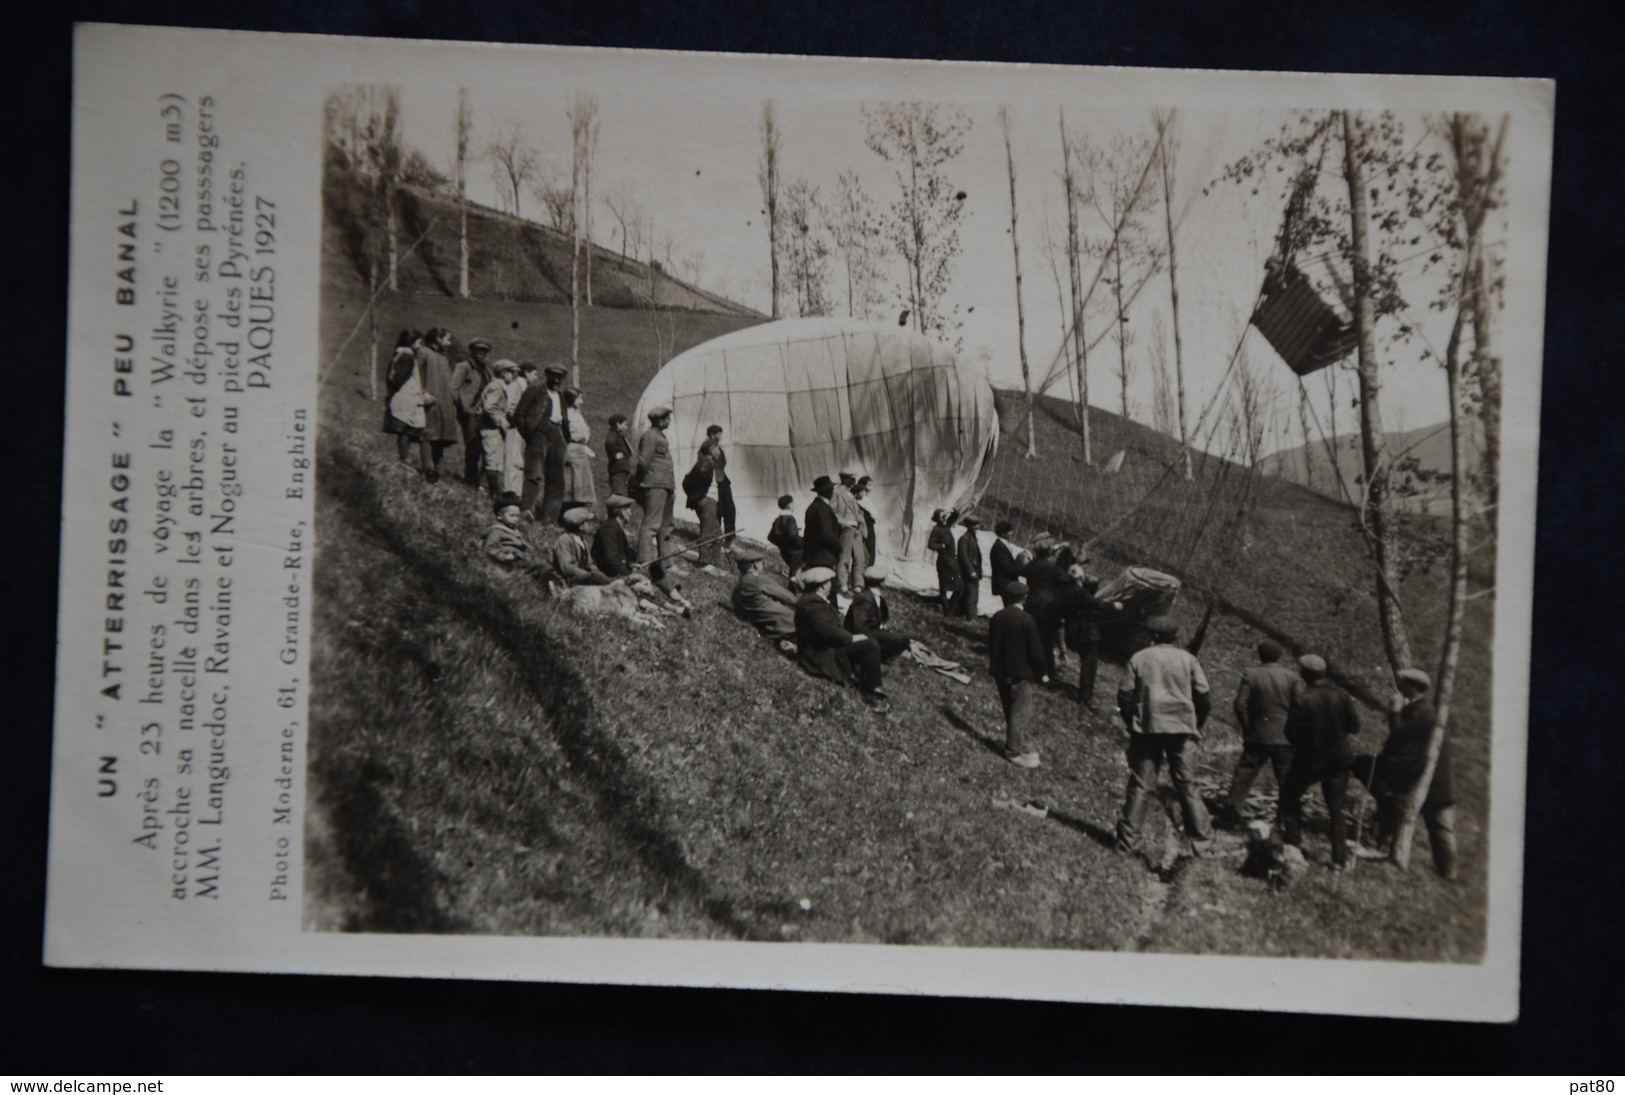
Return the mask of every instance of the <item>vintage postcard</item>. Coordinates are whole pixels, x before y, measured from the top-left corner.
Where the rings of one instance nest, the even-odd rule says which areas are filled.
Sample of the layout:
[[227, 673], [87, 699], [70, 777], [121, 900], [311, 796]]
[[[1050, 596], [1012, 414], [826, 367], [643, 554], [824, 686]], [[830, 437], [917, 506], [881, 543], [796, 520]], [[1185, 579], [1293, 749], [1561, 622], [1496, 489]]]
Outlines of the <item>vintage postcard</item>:
[[378, 974], [989, 996], [1505, 1021], [1517, 1016], [1529, 620], [1554, 87], [1546, 81], [1099, 69], [686, 54], [284, 36], [90, 25], [76, 36], [66, 460], [46, 961], [53, 965]]

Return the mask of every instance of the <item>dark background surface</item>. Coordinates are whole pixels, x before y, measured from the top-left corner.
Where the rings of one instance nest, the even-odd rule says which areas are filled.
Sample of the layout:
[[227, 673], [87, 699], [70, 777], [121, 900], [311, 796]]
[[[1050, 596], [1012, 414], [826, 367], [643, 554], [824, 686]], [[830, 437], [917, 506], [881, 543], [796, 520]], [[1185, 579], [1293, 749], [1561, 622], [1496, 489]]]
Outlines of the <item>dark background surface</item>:
[[[3, 979], [11, 1017], [0, 1024], [0, 1072], [59, 1076], [98, 1073], [651, 1071], [1540, 1072], [1580, 1078], [1618, 1068], [1625, 1027], [1621, 995], [1621, 696], [1618, 469], [1625, 445], [1620, 419], [1620, 33], [1602, 5], [1520, 2], [1206, 3], [836, 5], [799, 0], [771, 4], [609, 4], [292, 2], [82, 1], [11, 13], [6, 182], [14, 256], [3, 269], [14, 410], [3, 436], [6, 497], [4, 679], [7, 683]], [[41, 963], [60, 490], [72, 25], [77, 20], [489, 41], [1062, 63], [1552, 77], [1559, 81], [1545, 349], [1524, 897], [1522, 1019], [1515, 1027], [1011, 1002], [303, 977], [44, 970]]]

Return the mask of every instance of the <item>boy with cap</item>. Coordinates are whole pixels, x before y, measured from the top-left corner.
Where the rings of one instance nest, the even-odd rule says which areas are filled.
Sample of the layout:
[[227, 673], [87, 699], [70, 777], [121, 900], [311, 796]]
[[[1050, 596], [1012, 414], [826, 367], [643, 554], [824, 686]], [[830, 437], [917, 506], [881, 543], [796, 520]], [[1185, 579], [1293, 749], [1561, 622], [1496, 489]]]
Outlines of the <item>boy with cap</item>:
[[635, 466], [633, 450], [628, 436], [629, 424], [626, 415], [614, 414], [608, 420], [609, 431], [605, 441], [611, 495], [630, 497], [630, 479]]
[[594, 567], [587, 538], [596, 532], [598, 524], [595, 514], [588, 506], [576, 506], [565, 512], [560, 519], [564, 528], [555, 541], [553, 549], [554, 567], [563, 581], [572, 586], [598, 586], [608, 585], [615, 580]]
[[1225, 823], [1238, 826], [1243, 823], [1247, 796], [1261, 770], [1267, 762], [1273, 770], [1278, 794], [1286, 782], [1292, 761], [1292, 749], [1284, 733], [1295, 693], [1304, 686], [1297, 672], [1280, 663], [1284, 651], [1279, 643], [1267, 638], [1259, 643], [1257, 650], [1260, 665], [1244, 670], [1233, 704], [1233, 711], [1243, 734], [1243, 750], [1234, 770], [1225, 813]]
[[[1377, 803], [1377, 844], [1387, 850], [1396, 837], [1407, 797], [1414, 792], [1424, 774], [1431, 737], [1437, 724], [1437, 712], [1429, 695], [1432, 683], [1425, 671], [1410, 667], [1397, 674], [1398, 693], [1390, 700], [1388, 714], [1389, 735], [1378, 757], [1360, 757], [1354, 770], [1373, 773], [1368, 784]], [[1431, 853], [1437, 871], [1448, 880], [1457, 878], [1457, 849], [1451, 753], [1448, 738], [1442, 744], [1420, 813], [1428, 833]]]
[[482, 550], [488, 559], [506, 568], [524, 571], [544, 582], [552, 577], [552, 567], [544, 560], [532, 560], [530, 556], [531, 546], [520, 527], [521, 515], [518, 494], [511, 492], [498, 494], [493, 506], [496, 521], [481, 539]]
[[863, 572], [867, 564], [863, 544], [864, 522], [861, 508], [854, 494], [856, 478], [851, 472], [840, 472], [840, 483], [835, 486], [831, 503], [839, 527], [836, 592], [855, 596], [861, 589]]
[[1117, 699], [1129, 736], [1126, 752], [1129, 770], [1127, 789], [1117, 828], [1117, 849], [1128, 854], [1138, 852], [1141, 827], [1164, 760], [1181, 803], [1185, 831], [1195, 854], [1200, 856], [1212, 843], [1211, 824], [1195, 781], [1195, 751], [1211, 707], [1208, 681], [1197, 658], [1176, 644], [1178, 627], [1169, 616], [1154, 616], [1145, 623], [1154, 643], [1131, 656]]
[[671, 421], [673, 411], [666, 407], [658, 407], [648, 412], [649, 427], [640, 435], [637, 446], [636, 463], [632, 483], [639, 492], [644, 514], [639, 534], [638, 557], [640, 563], [648, 564], [667, 556], [667, 543], [674, 524], [674, 493], [676, 485], [673, 461], [665, 432]]
[[740, 571], [740, 577], [731, 596], [732, 605], [739, 616], [787, 653], [795, 653], [797, 597], [766, 570], [764, 556], [746, 546], [740, 546], [734, 550], [734, 559]]
[[976, 535], [980, 520], [974, 516], [967, 516], [961, 522], [964, 528], [956, 546], [956, 557], [961, 579], [958, 608], [960, 615], [966, 619], [977, 619], [980, 585], [983, 575], [983, 556]]
[[486, 479], [493, 498], [508, 493], [518, 494], [522, 484], [524, 443], [511, 418], [525, 389], [518, 378], [519, 365], [504, 358], [491, 367], [496, 376], [486, 385], [479, 402], [480, 435]]
[[831, 587], [836, 577], [835, 570], [820, 566], [803, 569], [802, 576], [805, 591], [796, 603], [795, 620], [798, 663], [810, 674], [846, 685], [856, 685], [867, 700], [883, 701], [881, 656], [878, 644], [873, 640], [843, 629], [832, 601]]
[[783, 495], [778, 500], [779, 512], [772, 523], [766, 540], [778, 549], [790, 575], [794, 575], [801, 569], [804, 542], [792, 509], [793, 499], [792, 495]]
[[874, 639], [880, 648], [883, 661], [888, 661], [907, 651], [911, 645], [909, 638], [889, 628], [889, 607], [881, 590], [889, 574], [885, 567], [875, 564], [865, 570], [866, 589], [855, 595], [844, 620], [846, 630]]
[[1298, 660], [1304, 684], [1293, 692], [1284, 735], [1293, 749], [1292, 762], [1280, 792], [1278, 814], [1283, 842], [1301, 846], [1302, 797], [1313, 783], [1320, 783], [1329, 818], [1333, 870], [1344, 870], [1350, 865], [1343, 804], [1354, 759], [1349, 739], [1359, 732], [1359, 718], [1352, 698], [1327, 679], [1327, 664], [1319, 655], [1307, 654]]
[[1007, 582], [1002, 593], [1003, 606], [989, 622], [990, 670], [996, 685], [1006, 724], [1005, 756], [1012, 764], [1029, 769], [1040, 767], [1039, 751], [1027, 743], [1026, 732], [1034, 684], [1047, 681], [1044, 652], [1036, 620], [1023, 608], [1027, 593], [1026, 584], [1018, 578]]

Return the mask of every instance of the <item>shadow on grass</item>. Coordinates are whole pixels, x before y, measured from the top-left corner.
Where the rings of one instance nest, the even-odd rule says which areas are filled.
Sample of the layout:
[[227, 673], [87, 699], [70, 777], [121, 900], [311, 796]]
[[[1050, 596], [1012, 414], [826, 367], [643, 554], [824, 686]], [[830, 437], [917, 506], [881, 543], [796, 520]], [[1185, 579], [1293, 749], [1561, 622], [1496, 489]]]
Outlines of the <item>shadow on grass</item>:
[[[712, 893], [703, 876], [687, 861], [677, 840], [648, 819], [659, 797], [656, 789], [634, 774], [617, 743], [594, 726], [590, 692], [564, 656], [537, 630], [526, 625], [515, 608], [427, 553], [392, 522], [377, 487], [353, 454], [330, 444], [322, 471], [321, 493], [342, 503], [348, 515], [383, 541], [395, 557], [431, 578], [440, 609], [483, 631], [523, 670], [524, 688], [554, 720], [558, 746], [576, 772], [583, 775], [617, 835], [662, 885], [683, 896], [734, 937], [745, 939], [759, 936], [738, 914], [731, 901]], [[411, 863], [395, 864], [390, 858], [398, 853], [417, 856], [403, 840], [385, 838], [382, 845], [361, 835], [378, 831], [359, 826], [345, 844], [346, 868], [360, 875], [370, 871], [398, 875], [410, 874]], [[365, 819], [350, 816], [342, 820], [360, 826]]]
[[1108, 850], [1115, 850], [1117, 841], [1115, 832], [1104, 827], [1069, 814], [1051, 807], [1048, 816], [1061, 825], [1086, 836]]
[[974, 726], [955, 711], [949, 705], [941, 705], [938, 710], [950, 724], [962, 731], [1002, 761], [1006, 759], [1003, 741], [985, 735], [976, 730]]

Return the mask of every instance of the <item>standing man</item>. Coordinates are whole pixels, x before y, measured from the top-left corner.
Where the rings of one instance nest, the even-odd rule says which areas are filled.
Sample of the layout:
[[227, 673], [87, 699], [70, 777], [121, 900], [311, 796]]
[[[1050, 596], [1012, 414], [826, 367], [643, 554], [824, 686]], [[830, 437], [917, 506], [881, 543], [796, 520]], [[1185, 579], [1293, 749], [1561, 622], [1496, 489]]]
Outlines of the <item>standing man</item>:
[[628, 435], [629, 425], [626, 415], [616, 414], [608, 419], [609, 431], [605, 442], [611, 495], [630, 497], [630, 480], [635, 467], [635, 455]]
[[1004, 607], [994, 614], [989, 625], [990, 671], [997, 687], [1006, 726], [1005, 756], [1012, 764], [1029, 769], [1040, 767], [1039, 751], [1027, 743], [1026, 728], [1029, 719], [1034, 683], [1048, 680], [1045, 670], [1045, 659], [1037, 623], [1023, 607], [1027, 594], [1026, 584], [1018, 578], [1007, 583], [1002, 594]]
[[462, 435], [464, 456], [464, 482], [477, 488], [481, 485], [481, 468], [483, 461], [483, 444], [479, 435], [480, 397], [492, 376], [486, 360], [491, 348], [489, 341], [483, 338], [473, 338], [468, 344], [468, 357], [456, 366], [452, 379], [453, 396]]
[[1194, 854], [1201, 856], [1212, 844], [1211, 824], [1195, 781], [1195, 754], [1201, 731], [1211, 709], [1208, 681], [1197, 658], [1176, 644], [1179, 629], [1170, 617], [1156, 616], [1146, 622], [1154, 643], [1131, 656], [1117, 700], [1129, 734], [1126, 752], [1129, 770], [1125, 800], [1117, 828], [1117, 849], [1123, 853], [1138, 853], [1145, 810], [1154, 793], [1164, 759], [1181, 804], [1184, 826]]
[[841, 528], [832, 503], [835, 493], [834, 482], [826, 475], [820, 475], [813, 483], [814, 499], [805, 512], [804, 518], [805, 532], [803, 562], [805, 568], [819, 567], [834, 570], [840, 558], [841, 548]]
[[827, 567], [808, 567], [803, 572], [804, 592], [797, 602], [795, 616], [799, 665], [810, 674], [850, 686], [857, 685], [866, 700], [883, 701], [881, 656], [878, 644], [873, 640], [843, 629], [832, 601], [835, 572]]
[[539, 516], [539, 507], [545, 482], [546, 438], [546, 424], [552, 397], [543, 383], [535, 365], [527, 362], [521, 366], [521, 374], [525, 384], [518, 406], [513, 415], [513, 424], [524, 443], [523, 470], [522, 509], [533, 518]]
[[1020, 576], [1020, 569], [1017, 563], [1018, 551], [1009, 541], [1009, 537], [1013, 530], [1013, 524], [1007, 520], [1000, 520], [995, 526], [996, 542], [989, 552], [989, 562], [991, 570], [991, 588], [994, 596], [1002, 598], [1005, 585]]
[[723, 426], [714, 424], [707, 428], [707, 439], [701, 445], [699, 453], [709, 459], [715, 478], [715, 491], [717, 502], [717, 518], [727, 538], [726, 542], [731, 543], [736, 532], [737, 510], [729, 477], [726, 470], [727, 458], [722, 445]]
[[1281, 663], [1284, 651], [1279, 643], [1267, 638], [1259, 643], [1257, 650], [1260, 665], [1244, 670], [1233, 705], [1233, 711], [1243, 734], [1243, 750], [1234, 771], [1227, 803], [1226, 822], [1238, 826], [1243, 823], [1247, 796], [1258, 775], [1267, 762], [1273, 769], [1278, 795], [1286, 783], [1292, 761], [1292, 748], [1286, 738], [1286, 725], [1295, 693], [1303, 686], [1297, 673]]
[[966, 619], [977, 618], [980, 586], [983, 575], [983, 556], [976, 535], [980, 520], [973, 516], [966, 516], [961, 523], [965, 528], [956, 545], [956, 558], [962, 584], [959, 594], [959, 614]]
[[878, 561], [877, 548], [877, 520], [867, 501], [872, 489], [872, 479], [868, 476], [861, 476], [852, 492], [859, 505], [864, 524], [863, 543], [865, 554], [865, 567], [873, 565]]
[[[565, 405], [562, 394], [562, 384], [568, 372], [563, 366], [552, 364], [543, 369], [547, 416], [542, 425], [543, 449], [541, 456], [541, 500], [537, 519], [546, 527], [557, 523], [565, 498], [565, 464], [567, 443], [564, 432]], [[527, 488], [529, 483], [531, 465], [527, 454]]]
[[479, 401], [480, 433], [485, 473], [489, 490], [494, 498], [507, 493], [517, 494], [522, 484], [524, 451], [523, 442], [511, 419], [525, 390], [519, 378], [519, 365], [503, 358], [493, 364], [495, 378], [488, 383]]
[[672, 457], [665, 431], [671, 423], [672, 411], [666, 407], [658, 407], [648, 413], [649, 428], [639, 437], [633, 483], [640, 492], [644, 515], [639, 534], [638, 557], [640, 563], [648, 564], [667, 555], [667, 546], [673, 525], [673, 504], [676, 485]]
[[[1398, 694], [1391, 699], [1388, 714], [1389, 736], [1377, 758], [1360, 758], [1354, 770], [1373, 772], [1369, 787], [1377, 801], [1377, 839], [1379, 847], [1388, 847], [1397, 835], [1405, 801], [1418, 785], [1426, 765], [1429, 742], [1437, 722], [1437, 712], [1429, 695], [1432, 681], [1422, 669], [1407, 668], [1398, 674]], [[1442, 744], [1420, 813], [1428, 831], [1431, 854], [1437, 871], [1449, 881], [1457, 877], [1457, 846], [1450, 742], [1446, 739]]]
[[951, 615], [957, 607], [959, 593], [962, 586], [951, 527], [955, 515], [952, 510], [937, 509], [932, 514], [933, 526], [927, 538], [927, 549], [934, 554], [939, 588], [939, 601], [944, 616]]
[[863, 543], [864, 522], [861, 508], [853, 492], [857, 478], [849, 472], [840, 472], [840, 484], [835, 487], [832, 504], [839, 527], [839, 549], [836, 568], [836, 592], [854, 596], [861, 591], [863, 572], [866, 566]]
[[889, 574], [883, 566], [875, 564], [865, 570], [866, 589], [853, 598], [844, 620], [844, 626], [848, 631], [867, 636], [876, 641], [880, 648], [883, 661], [888, 661], [907, 651], [911, 645], [908, 637], [890, 629], [889, 624], [890, 618], [889, 607], [881, 590]]
[[[698, 517], [699, 535], [697, 548], [701, 566], [719, 570], [724, 560], [720, 514], [719, 494], [721, 483], [713, 454], [721, 449], [708, 449], [707, 443], [702, 443], [693, 466], [682, 481], [686, 507]], [[716, 436], [720, 437], [720, 427], [713, 426]]]
[[1096, 597], [1100, 578], [1084, 571], [1081, 565], [1076, 565], [1068, 570], [1069, 582], [1061, 594], [1061, 609], [1064, 622], [1064, 638], [1068, 647], [1078, 654], [1080, 662], [1078, 684], [1079, 702], [1087, 711], [1093, 711], [1093, 697], [1098, 674], [1100, 638], [1099, 623], [1123, 610], [1122, 602], [1107, 603]]
[[786, 653], [795, 653], [797, 597], [766, 570], [763, 557], [752, 549], [741, 547], [734, 551], [734, 559], [740, 571], [740, 577], [731, 599], [735, 612]]
[[1327, 667], [1324, 659], [1310, 653], [1298, 659], [1304, 685], [1294, 691], [1284, 735], [1293, 749], [1292, 761], [1280, 793], [1278, 814], [1284, 842], [1301, 846], [1303, 794], [1317, 781], [1321, 786], [1329, 817], [1333, 870], [1343, 870], [1351, 866], [1343, 805], [1354, 757], [1349, 739], [1359, 732], [1359, 720], [1353, 700], [1326, 677]]

